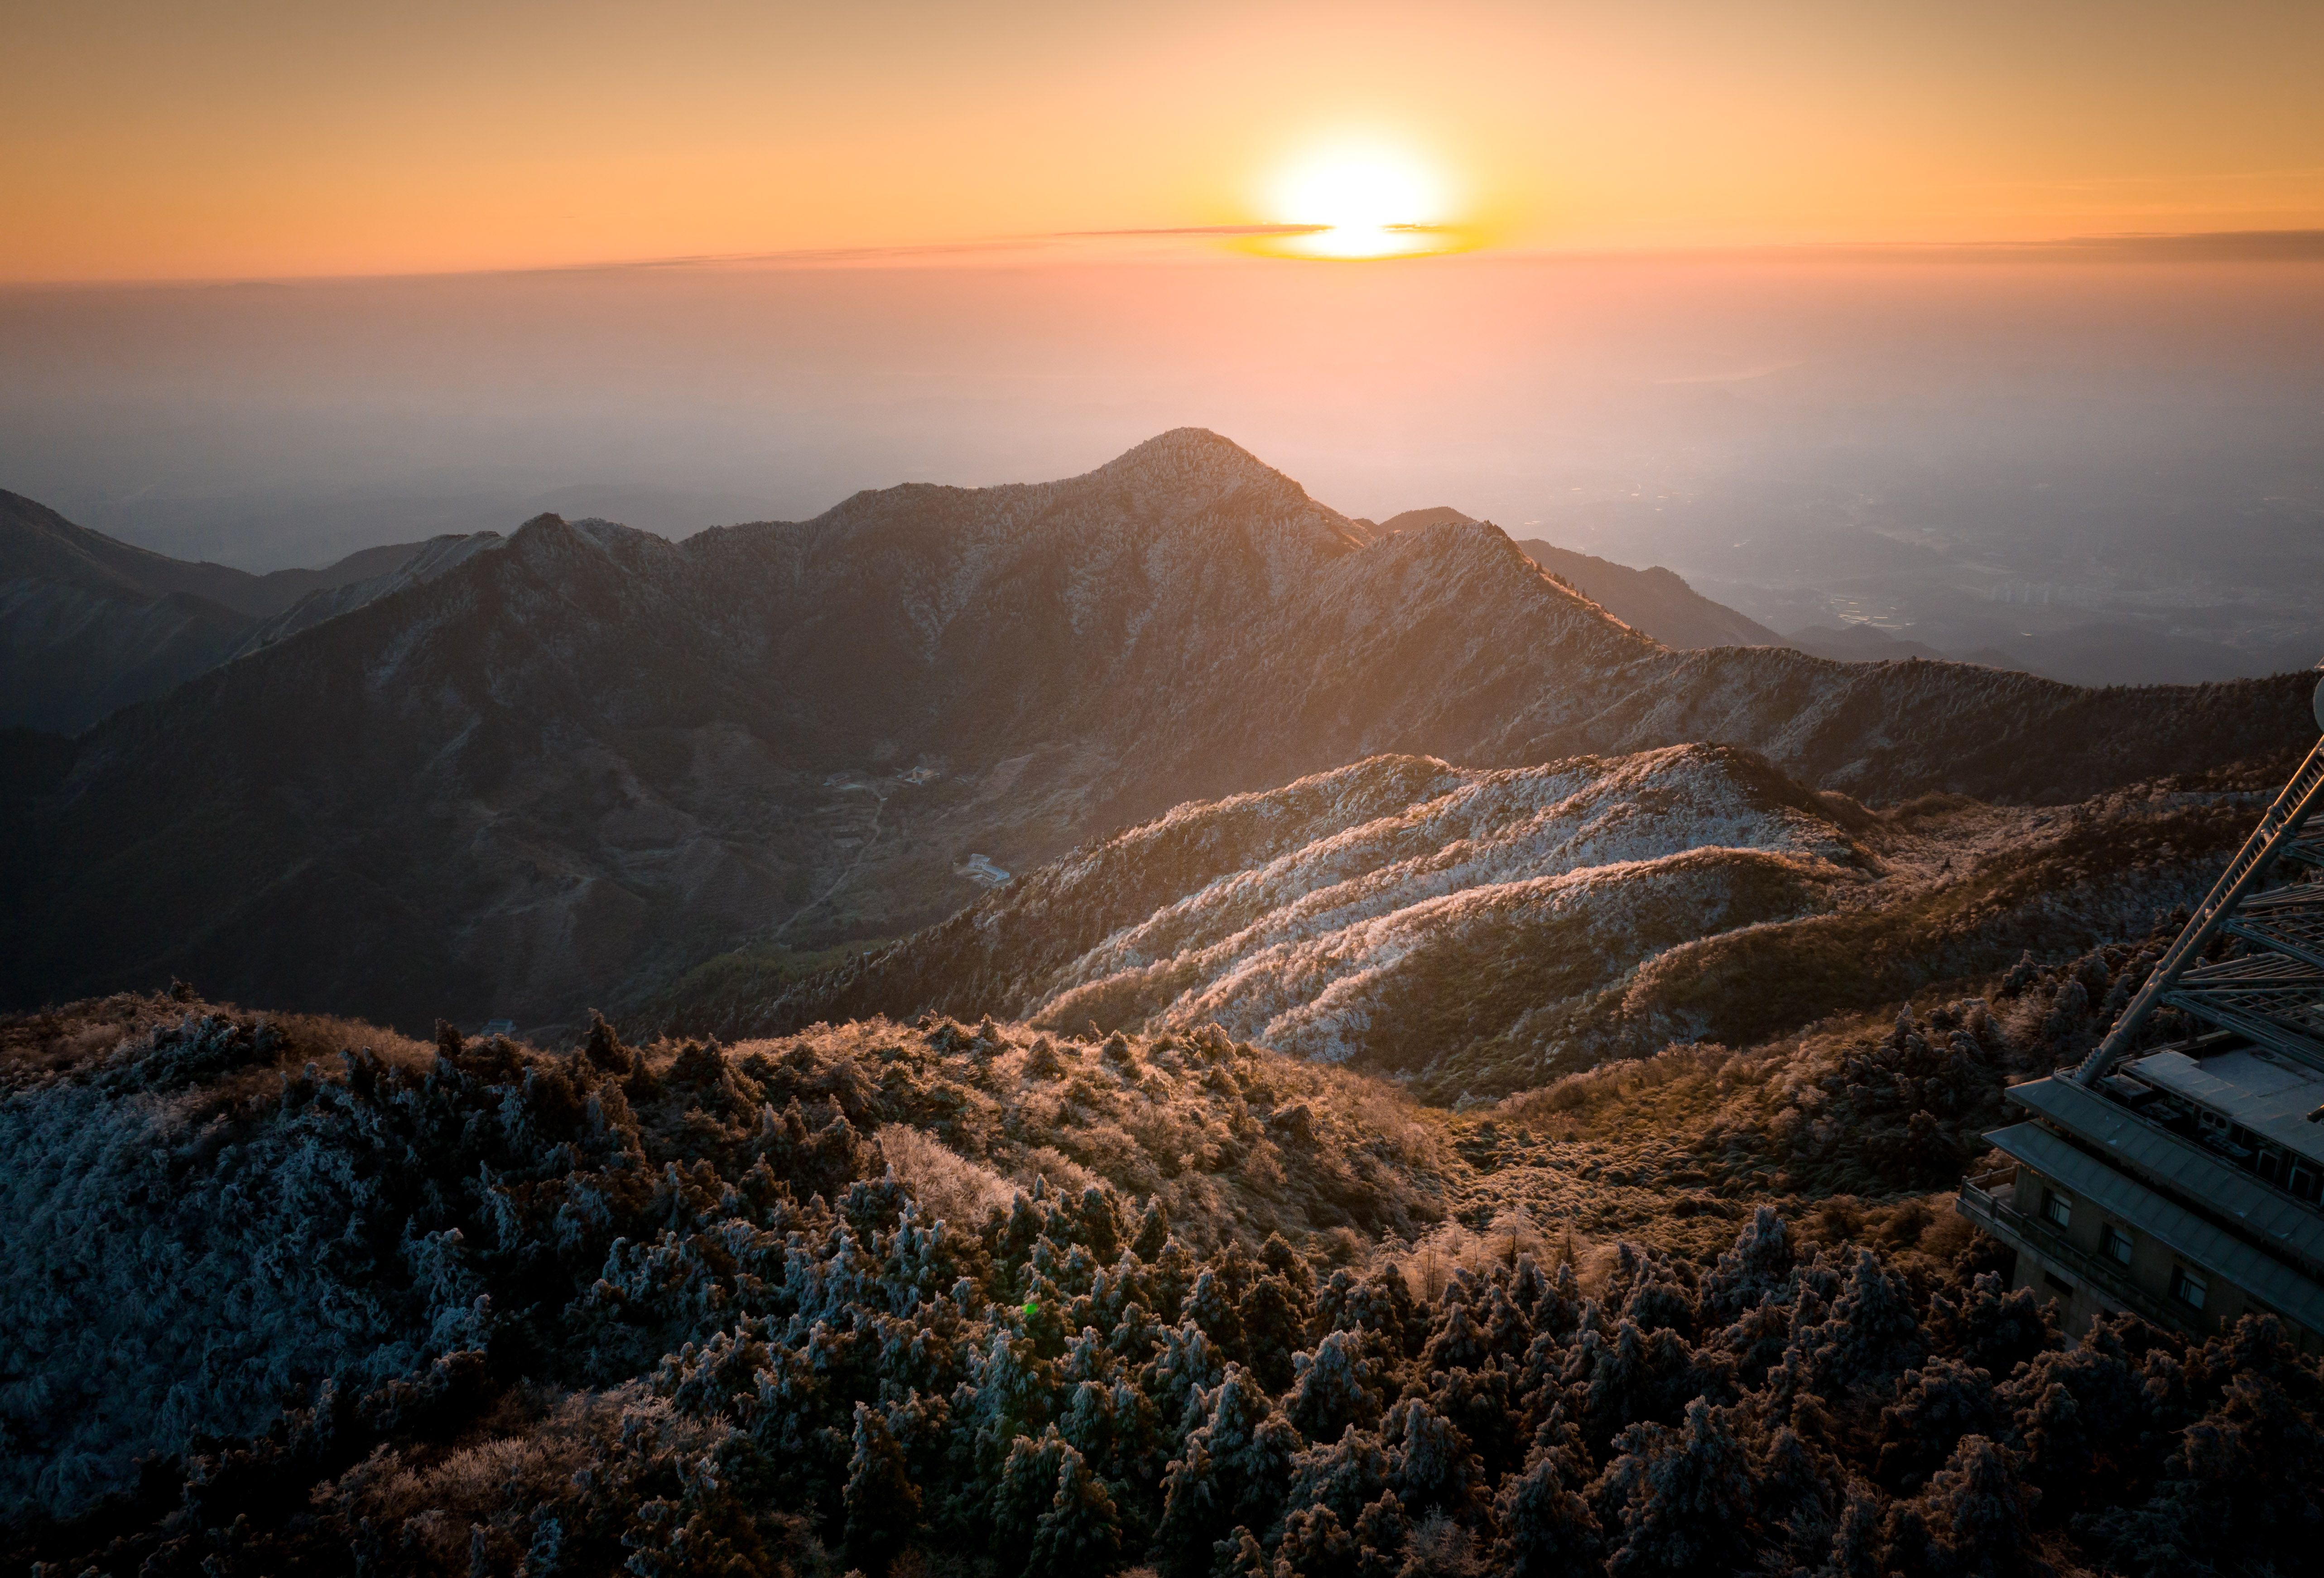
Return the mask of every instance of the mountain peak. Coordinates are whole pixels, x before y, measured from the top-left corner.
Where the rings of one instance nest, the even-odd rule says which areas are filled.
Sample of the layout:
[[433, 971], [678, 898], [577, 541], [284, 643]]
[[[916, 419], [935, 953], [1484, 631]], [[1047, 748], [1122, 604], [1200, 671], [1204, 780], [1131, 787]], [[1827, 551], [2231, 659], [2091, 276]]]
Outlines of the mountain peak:
[[1139, 483], [1179, 483], [1196, 480], [1212, 483], [1288, 482], [1287, 478], [1233, 441], [1204, 428], [1184, 427], [1164, 432], [1139, 444], [1091, 473], [1090, 476]]
[[1379, 522], [1379, 530], [1385, 534], [1445, 525], [1471, 525], [1479, 523], [1476, 519], [1449, 506], [1441, 505], [1404, 512]]

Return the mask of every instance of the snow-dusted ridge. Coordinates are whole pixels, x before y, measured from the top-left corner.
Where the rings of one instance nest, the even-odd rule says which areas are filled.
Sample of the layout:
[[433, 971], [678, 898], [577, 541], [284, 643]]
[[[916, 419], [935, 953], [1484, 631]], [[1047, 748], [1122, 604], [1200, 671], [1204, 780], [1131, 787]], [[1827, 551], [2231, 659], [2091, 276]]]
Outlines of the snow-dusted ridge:
[[1187, 807], [988, 896], [954, 922], [868, 964], [844, 990], [846, 1010], [912, 1010], [910, 982], [947, 978], [938, 961], [973, 948], [987, 964], [941, 997], [949, 1007], [964, 992], [1051, 1029], [1187, 1029], [1214, 1020], [1233, 1034], [1314, 1058], [1408, 1067], [1434, 1057], [1448, 1012], [1472, 1036], [1540, 1027], [1544, 1058], [1554, 1054], [1559, 1014], [1614, 990], [1662, 951], [1742, 926], [1831, 909], [1843, 888], [1868, 881], [1877, 864], [1817, 799], [1745, 751], [1699, 745], [1520, 769], [1464, 770], [1431, 758], [1380, 757], [1261, 793]]
[[1942, 982], [1970, 990], [2033, 947], [2046, 951], [2135, 929], [2200, 891], [2250, 807], [2220, 782], [2191, 796], [2172, 782], [2137, 786], [2061, 811], [1936, 797], [1885, 813], [1800, 785], [1748, 750], [1696, 744], [1517, 769], [1461, 769], [1427, 756], [1382, 756], [1259, 792], [1188, 805], [1014, 880], [937, 927], [687, 1029], [740, 1035], [876, 1014], [1013, 1017], [1063, 1036], [1190, 1033], [1209, 1023], [1286, 1053], [1409, 1076], [1436, 1100], [1521, 1089], [1611, 1057], [1645, 1057], [1676, 1040], [1744, 1046]]

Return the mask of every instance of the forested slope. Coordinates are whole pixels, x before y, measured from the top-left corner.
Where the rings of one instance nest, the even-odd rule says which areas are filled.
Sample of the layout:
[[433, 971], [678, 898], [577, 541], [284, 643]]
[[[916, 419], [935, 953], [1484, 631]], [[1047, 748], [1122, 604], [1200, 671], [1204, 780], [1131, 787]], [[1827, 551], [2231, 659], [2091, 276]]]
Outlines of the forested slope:
[[[1219, 1033], [1081, 1044], [1006, 1026], [862, 1024], [751, 1046], [625, 1047], [604, 1028], [570, 1053], [493, 1042], [423, 1047], [343, 1022], [266, 1019], [167, 1000], [115, 999], [4, 1025], [5, 1213], [0, 1462], [11, 1560], [76, 1573], [1104, 1573], [1147, 1563], [1167, 1573], [1355, 1574], [2287, 1571], [2318, 1534], [2319, 1371], [2260, 1319], [2195, 1343], [2123, 1319], [2070, 1349], [2030, 1294], [2006, 1294], [1965, 1226], [1914, 1195], [1958, 1159], [2006, 1075], [2088, 1032], [2081, 977], [2025, 972], [2003, 1009], [1944, 1004], [1861, 1044], [1608, 1070], [1482, 1118], [1436, 1119], [1367, 1080], [1261, 1054]], [[1910, 1090], [1927, 1152], [1878, 1157], [1886, 1197], [1811, 1208], [1797, 1189], [1832, 1141], [1774, 1120], [1858, 1091], [1880, 1103]], [[1692, 1204], [1625, 1236], [1592, 1218], [1649, 1174]], [[1563, 1220], [1522, 1203], [1545, 1171], [1579, 1191]]]

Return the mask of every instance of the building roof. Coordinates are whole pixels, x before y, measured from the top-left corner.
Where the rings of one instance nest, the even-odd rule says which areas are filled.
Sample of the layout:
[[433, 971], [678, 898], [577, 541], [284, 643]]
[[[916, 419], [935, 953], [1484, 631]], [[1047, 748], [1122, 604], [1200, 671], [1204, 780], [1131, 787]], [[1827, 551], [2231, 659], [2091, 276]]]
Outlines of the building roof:
[[2199, 1217], [2037, 1123], [2027, 1122], [1987, 1134], [1988, 1142], [2037, 1173], [2052, 1179], [2104, 1211], [2161, 1241], [2184, 1259], [2236, 1285], [2263, 1304], [2312, 1331], [2324, 1332], [2324, 1286]]
[[2212, 1110], [2287, 1150], [2324, 1165], [2324, 1122], [2310, 1122], [2308, 1116], [2324, 1108], [2324, 1075], [2263, 1048], [2244, 1048], [2195, 1059], [2177, 1051], [2156, 1052], [2126, 1065], [2123, 1071], [2152, 1085]]
[[2307, 1205], [2188, 1140], [2070, 1080], [2046, 1078], [2011, 1087], [2006, 1094], [2013, 1101], [2099, 1148], [2134, 1171], [2200, 1201], [2259, 1239], [2324, 1268], [2324, 1211]]

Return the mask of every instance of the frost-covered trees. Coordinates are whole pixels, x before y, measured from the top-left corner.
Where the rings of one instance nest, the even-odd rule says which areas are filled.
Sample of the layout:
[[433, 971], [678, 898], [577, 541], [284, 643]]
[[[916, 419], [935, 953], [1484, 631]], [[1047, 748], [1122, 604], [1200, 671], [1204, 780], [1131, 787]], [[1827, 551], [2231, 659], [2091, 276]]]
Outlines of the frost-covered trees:
[[844, 1495], [846, 1542], [851, 1555], [866, 1567], [881, 1563], [908, 1543], [918, 1528], [920, 1497], [903, 1453], [881, 1412], [864, 1401], [854, 1404], [853, 1443]]
[[1312, 1352], [1294, 1356], [1296, 1380], [1285, 1404], [1286, 1416], [1310, 1441], [1333, 1442], [1350, 1426], [1368, 1426], [1379, 1419], [1382, 1407], [1378, 1363], [1366, 1356], [1355, 1335], [1336, 1329], [1324, 1334]]
[[[176, 1006], [148, 1038], [0, 1103], [18, 1210], [6, 1232], [6, 1351], [35, 1357], [0, 1379], [0, 1472], [14, 1500], [11, 1560], [155, 1573], [696, 1572], [1102, 1574], [1145, 1563], [1200, 1578], [1423, 1578], [1429, 1573], [2029, 1573], [2052, 1557], [2126, 1573], [2287, 1569], [2318, 1541], [2324, 1376], [2265, 1319], [2194, 1343], [2122, 1316], [2068, 1349], [2042, 1306], [1995, 1278], [1808, 1240], [1765, 1209], [1704, 1262], [1618, 1242], [1587, 1279], [1523, 1256], [1443, 1277], [1424, 1302], [1393, 1260], [1277, 1235], [1259, 1243], [1102, 1187], [999, 1189], [972, 1158], [873, 1142], [879, 1114], [938, 1078], [1027, 1078], [982, 1033], [839, 1057], [806, 1040], [761, 1051], [626, 1047], [601, 1023], [570, 1057], [485, 1042], [347, 1057], [336, 1074], [287, 1066], [254, 1023]], [[903, 1174], [936, 1178], [949, 1216]]]

